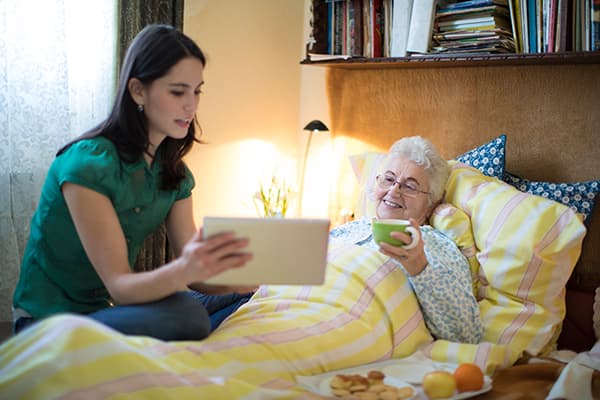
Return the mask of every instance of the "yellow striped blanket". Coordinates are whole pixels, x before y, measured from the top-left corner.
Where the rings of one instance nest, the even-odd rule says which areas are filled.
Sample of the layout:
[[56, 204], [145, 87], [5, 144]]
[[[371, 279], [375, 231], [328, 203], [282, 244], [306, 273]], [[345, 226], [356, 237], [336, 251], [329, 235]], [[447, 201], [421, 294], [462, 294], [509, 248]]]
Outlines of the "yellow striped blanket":
[[[363, 247], [352, 246], [331, 250], [325, 285], [319, 286], [262, 286], [252, 299], [229, 318], [207, 339], [201, 342], [165, 342], [143, 337], [127, 337], [82, 317], [72, 316], [52, 317], [6, 342], [0, 348], [0, 397], [4, 399], [189, 399], [251, 399], [320, 398], [307, 392], [296, 383], [295, 375], [310, 375], [387, 359], [405, 357], [419, 349], [428, 349], [433, 342], [426, 328], [415, 297], [403, 273], [380, 253]], [[488, 357], [496, 353], [487, 351], [495, 346], [488, 343], [479, 346], [465, 345], [473, 351], [448, 351], [441, 359], [473, 359], [484, 354]], [[500, 349], [498, 358], [489, 364], [511, 364], [505, 349]]]
[[488, 374], [511, 365], [525, 352], [539, 354], [551, 348], [559, 332], [564, 312], [564, 286], [579, 254], [585, 229], [574, 213], [566, 207], [539, 197], [524, 194], [461, 164], [453, 164], [445, 205], [437, 211], [431, 223], [455, 240], [470, 261], [485, 329], [483, 342], [476, 345], [433, 340], [425, 326], [417, 301], [404, 274], [380, 253], [365, 247], [347, 246], [330, 248], [326, 281], [322, 286], [264, 286], [206, 340], [199, 342], [164, 342], [148, 338], [124, 336], [83, 317], [59, 316], [48, 319], [0, 345], [0, 399], [18, 399], [313, 399], [321, 396], [306, 391], [296, 381], [297, 375], [312, 375], [389, 359], [406, 357], [417, 351], [436, 361], [456, 363], [470, 361], [483, 366]]

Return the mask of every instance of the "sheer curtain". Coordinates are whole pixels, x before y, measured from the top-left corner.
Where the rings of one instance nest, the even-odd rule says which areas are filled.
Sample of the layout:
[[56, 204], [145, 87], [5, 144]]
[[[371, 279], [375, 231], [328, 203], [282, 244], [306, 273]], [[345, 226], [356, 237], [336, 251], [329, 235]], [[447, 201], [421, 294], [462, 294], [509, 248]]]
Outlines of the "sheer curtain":
[[28, 235], [30, 219], [35, 209], [47, 170], [58, 148], [71, 138], [90, 128], [108, 115], [113, 96], [116, 74], [117, 1], [61, 0], [0, 0], [0, 144], [0, 280], [0, 321], [11, 321], [12, 294], [18, 278], [20, 263]]

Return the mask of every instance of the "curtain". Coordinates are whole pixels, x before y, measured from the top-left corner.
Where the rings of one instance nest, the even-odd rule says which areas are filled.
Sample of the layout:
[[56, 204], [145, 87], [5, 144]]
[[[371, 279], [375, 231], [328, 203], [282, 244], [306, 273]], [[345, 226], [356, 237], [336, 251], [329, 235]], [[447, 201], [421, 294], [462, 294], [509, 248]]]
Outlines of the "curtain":
[[[183, 22], [184, 0], [119, 0], [119, 27], [118, 42], [119, 66], [120, 66], [131, 41], [147, 24], [158, 23], [171, 25], [181, 30], [183, 29]], [[152, 269], [164, 264], [174, 257], [167, 239], [165, 226], [163, 223], [157, 230], [146, 239], [138, 255], [134, 270], [139, 271], [144, 271]]]
[[38, 201], [43, 181], [56, 152], [61, 145], [99, 122], [108, 115], [114, 91], [116, 48], [116, 2], [107, 1], [83, 2], [76, 0], [0, 0], [0, 142], [0, 290], [0, 321], [12, 321], [12, 296], [18, 277], [21, 260], [29, 232], [29, 224]]
[[171, 25], [179, 29], [183, 29], [183, 22], [184, 0], [119, 0], [119, 10], [118, 61], [118, 65], [121, 65], [127, 49], [132, 40], [146, 25], [154, 23], [159, 23]]

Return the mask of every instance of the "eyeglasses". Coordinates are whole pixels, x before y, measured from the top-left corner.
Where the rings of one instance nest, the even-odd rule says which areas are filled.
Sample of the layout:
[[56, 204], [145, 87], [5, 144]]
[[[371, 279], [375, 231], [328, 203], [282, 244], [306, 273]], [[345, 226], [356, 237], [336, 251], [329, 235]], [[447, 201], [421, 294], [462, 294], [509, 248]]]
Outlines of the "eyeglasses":
[[396, 183], [400, 192], [400, 193], [409, 197], [416, 197], [420, 193], [426, 194], [430, 194], [430, 192], [423, 191], [418, 189], [413, 183], [407, 183], [396, 180], [396, 177], [393, 175], [386, 175], [376, 175], [376, 181], [379, 187], [386, 190], [392, 188]]

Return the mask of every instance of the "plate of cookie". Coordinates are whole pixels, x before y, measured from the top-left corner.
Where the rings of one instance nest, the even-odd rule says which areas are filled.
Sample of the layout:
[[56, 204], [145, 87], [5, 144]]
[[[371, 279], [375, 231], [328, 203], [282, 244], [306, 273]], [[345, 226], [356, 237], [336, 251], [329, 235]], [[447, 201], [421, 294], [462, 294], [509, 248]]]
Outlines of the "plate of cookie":
[[319, 388], [320, 394], [344, 399], [351, 398], [363, 400], [400, 400], [413, 399], [417, 393], [416, 389], [410, 384], [396, 378], [388, 376], [377, 370], [372, 370], [365, 373], [360, 373], [338, 374], [327, 377], [320, 382]]

